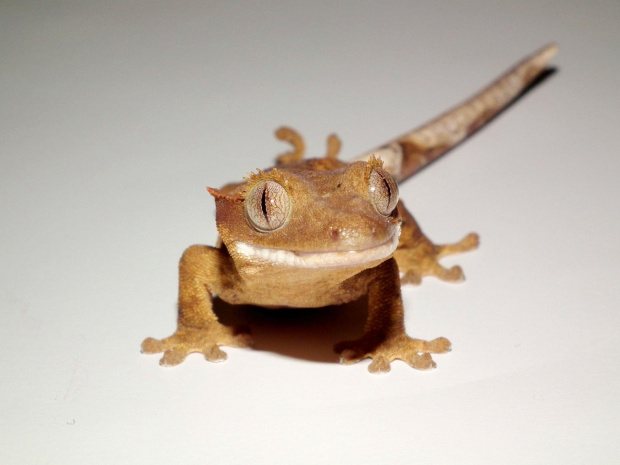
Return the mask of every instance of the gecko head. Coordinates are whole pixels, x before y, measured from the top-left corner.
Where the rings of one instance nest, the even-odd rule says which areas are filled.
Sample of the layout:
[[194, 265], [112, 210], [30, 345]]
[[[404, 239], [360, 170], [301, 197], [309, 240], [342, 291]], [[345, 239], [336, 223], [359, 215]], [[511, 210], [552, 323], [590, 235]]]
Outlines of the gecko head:
[[295, 165], [252, 174], [246, 178], [244, 183], [222, 191], [208, 189], [216, 199], [217, 225], [223, 242], [234, 259], [266, 264], [306, 268], [364, 266], [374, 266], [389, 257], [397, 247], [400, 230], [400, 218], [398, 212], [398, 187], [391, 175], [383, 169], [380, 160], [372, 158], [367, 162], [358, 162], [349, 165], [338, 161], [308, 160]]

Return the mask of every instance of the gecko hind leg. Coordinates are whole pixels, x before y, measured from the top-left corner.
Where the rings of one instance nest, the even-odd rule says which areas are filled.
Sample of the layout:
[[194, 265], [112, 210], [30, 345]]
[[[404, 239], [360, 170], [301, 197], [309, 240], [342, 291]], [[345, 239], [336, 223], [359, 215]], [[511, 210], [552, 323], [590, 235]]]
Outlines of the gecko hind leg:
[[437, 260], [443, 257], [466, 252], [477, 248], [479, 244], [479, 236], [475, 233], [470, 233], [458, 242], [453, 244], [435, 245], [436, 255], [436, 259], [432, 261], [427, 273], [427, 275], [435, 276], [443, 281], [450, 282], [459, 282], [464, 281], [465, 277], [461, 267], [456, 265], [448, 269], [441, 265]]
[[459, 282], [464, 280], [463, 270], [458, 266], [446, 268], [438, 262], [443, 257], [472, 250], [479, 246], [479, 236], [472, 232], [456, 243], [436, 245], [426, 237], [411, 214], [407, 210], [400, 201], [398, 207], [403, 224], [398, 248], [394, 253], [394, 257], [397, 261], [401, 276], [401, 283], [420, 284], [423, 276], [433, 276], [447, 282]]
[[411, 284], [420, 284], [423, 276], [433, 276], [443, 281], [455, 283], [463, 281], [465, 278], [461, 267], [457, 265], [447, 268], [439, 263], [439, 259], [446, 256], [461, 253], [472, 250], [478, 247], [479, 241], [478, 235], [474, 233], [470, 233], [459, 242], [452, 244], [433, 245], [425, 236], [412, 247], [402, 247], [396, 250], [394, 254], [401, 272], [401, 282]]
[[461, 253], [476, 249], [479, 245], [479, 238], [478, 234], [474, 233], [470, 233], [458, 242], [453, 244], [436, 245], [437, 257], [441, 258], [445, 256]]

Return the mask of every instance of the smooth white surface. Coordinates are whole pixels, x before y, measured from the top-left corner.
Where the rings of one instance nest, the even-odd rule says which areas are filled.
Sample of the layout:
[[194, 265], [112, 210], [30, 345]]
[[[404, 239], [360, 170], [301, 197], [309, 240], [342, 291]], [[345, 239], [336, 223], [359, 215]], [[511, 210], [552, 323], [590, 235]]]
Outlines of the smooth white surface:
[[[619, 215], [620, 3], [613, 0], [586, 2], [188, 2], [0, 2], [0, 339], [2, 343], [0, 395], [0, 462], [4, 464], [239, 464], [243, 463], [298, 464], [575, 464], [616, 463], [620, 458], [618, 437], [620, 364]], [[177, 369], [160, 368], [156, 356], [140, 355], [138, 346], [145, 336], [163, 337], [175, 330], [176, 262], [188, 244], [215, 242], [214, 205], [205, 188], [240, 179], [247, 171], [268, 166], [284, 146], [271, 135], [280, 124], [293, 125], [305, 135], [310, 155], [323, 153], [326, 134], [336, 130], [344, 142], [344, 157], [353, 157], [423, 122], [477, 90], [524, 55], [553, 40], [559, 42], [558, 71], [472, 139], [401, 187], [401, 194], [429, 236], [439, 242], [456, 240], [473, 229], [482, 235], [481, 250], [444, 261], [462, 264], [469, 280], [458, 287], [431, 280], [404, 290], [409, 333], [422, 338], [450, 337], [454, 352], [436, 358], [438, 369], [424, 374], [397, 362], [386, 376], [369, 375], [366, 362], [346, 368], [337, 364], [331, 345], [360, 331], [363, 320], [342, 310], [289, 317], [249, 311], [236, 316], [252, 325], [256, 350], [227, 349], [229, 361], [215, 366], [194, 355]]]

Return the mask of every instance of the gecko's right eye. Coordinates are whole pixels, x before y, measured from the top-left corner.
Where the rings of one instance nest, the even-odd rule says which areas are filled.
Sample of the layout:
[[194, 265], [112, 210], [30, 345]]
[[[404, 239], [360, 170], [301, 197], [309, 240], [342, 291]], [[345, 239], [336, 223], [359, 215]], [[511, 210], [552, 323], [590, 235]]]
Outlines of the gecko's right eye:
[[268, 180], [257, 183], [247, 196], [245, 200], [245, 207], [246, 215], [251, 225], [260, 232], [271, 232], [283, 226], [289, 216], [291, 204], [289, 196], [285, 188], [277, 182]]

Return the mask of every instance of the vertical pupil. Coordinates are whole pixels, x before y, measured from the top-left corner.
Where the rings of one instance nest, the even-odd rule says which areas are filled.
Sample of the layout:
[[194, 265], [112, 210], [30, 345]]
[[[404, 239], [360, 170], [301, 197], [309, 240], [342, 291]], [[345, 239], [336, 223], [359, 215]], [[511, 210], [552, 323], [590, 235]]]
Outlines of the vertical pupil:
[[382, 177], [382, 180], [385, 186], [387, 193], [387, 202], [388, 206], [389, 206], [391, 198], [391, 191], [390, 186], [386, 178]]
[[263, 215], [266, 219], [268, 219], [267, 206], [267, 199], [268, 195], [267, 191], [267, 187], [265, 186], [262, 193], [261, 198], [261, 208]]

